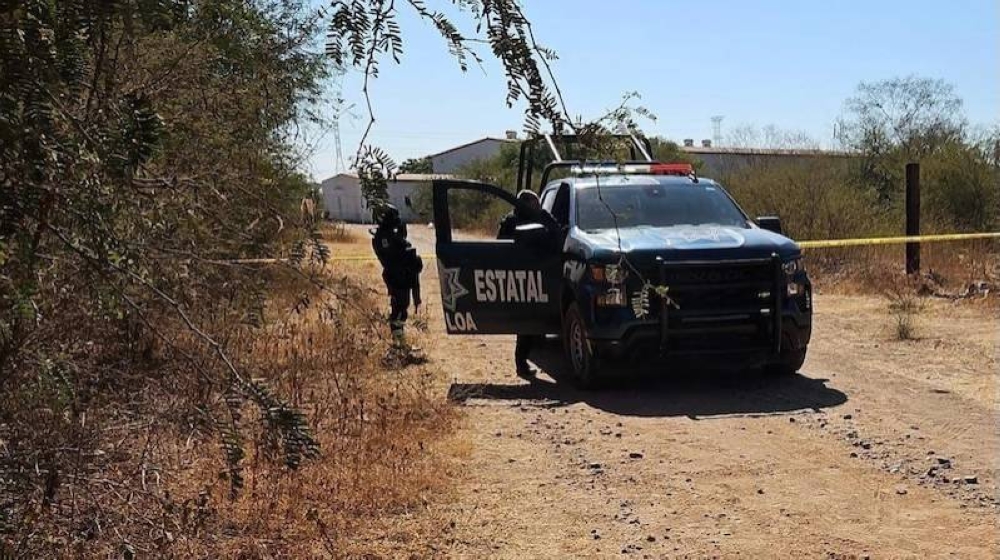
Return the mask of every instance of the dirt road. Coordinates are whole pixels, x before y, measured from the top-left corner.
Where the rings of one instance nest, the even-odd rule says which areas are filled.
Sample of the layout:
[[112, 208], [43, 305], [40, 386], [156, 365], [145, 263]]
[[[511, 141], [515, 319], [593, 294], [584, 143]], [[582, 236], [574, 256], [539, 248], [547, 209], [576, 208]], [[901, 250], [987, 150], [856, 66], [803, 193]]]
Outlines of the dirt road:
[[[561, 358], [556, 342], [535, 354], [540, 378], [531, 384], [513, 376], [513, 337], [445, 336], [436, 273], [432, 264], [425, 275], [430, 328], [425, 340], [431, 360], [446, 373], [448, 395], [464, 408], [463, 437], [471, 443], [456, 498], [445, 513], [455, 524], [447, 533], [446, 556], [457, 558], [852, 558], [1000, 558], [1000, 523], [998, 519], [998, 321], [982, 309], [931, 300], [917, 322], [919, 341], [893, 341], [884, 298], [817, 295], [812, 350], [800, 376], [780, 379], [690, 371], [631, 376], [600, 392], [581, 392], [563, 380]], [[410, 234], [425, 252], [432, 252], [431, 231], [414, 226]]]

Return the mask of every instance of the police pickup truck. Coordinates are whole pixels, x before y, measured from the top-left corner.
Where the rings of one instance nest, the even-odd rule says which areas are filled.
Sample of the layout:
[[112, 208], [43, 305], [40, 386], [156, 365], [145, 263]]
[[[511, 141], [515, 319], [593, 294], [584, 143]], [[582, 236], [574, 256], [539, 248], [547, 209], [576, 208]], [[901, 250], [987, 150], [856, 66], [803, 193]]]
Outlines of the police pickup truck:
[[[545, 137], [554, 158], [543, 170], [540, 191], [542, 212], [535, 212], [520, 203], [513, 194], [495, 186], [471, 181], [439, 180], [432, 182], [437, 259], [445, 321], [448, 334], [499, 334], [560, 335], [576, 382], [589, 387], [599, 378], [602, 361], [629, 357], [640, 361], [695, 357], [700, 363], [713, 357], [730, 366], [787, 374], [795, 373], [804, 361], [811, 332], [811, 284], [803, 267], [800, 248], [783, 234], [777, 217], [750, 219], [719, 183], [695, 175], [691, 165], [652, 162], [648, 142], [630, 137], [641, 157], [620, 164], [562, 160], [551, 137]], [[515, 240], [456, 239], [451, 227], [450, 194], [469, 190], [502, 200], [531, 219], [517, 228]], [[531, 165], [526, 166], [523, 145], [519, 184], [530, 184]]]

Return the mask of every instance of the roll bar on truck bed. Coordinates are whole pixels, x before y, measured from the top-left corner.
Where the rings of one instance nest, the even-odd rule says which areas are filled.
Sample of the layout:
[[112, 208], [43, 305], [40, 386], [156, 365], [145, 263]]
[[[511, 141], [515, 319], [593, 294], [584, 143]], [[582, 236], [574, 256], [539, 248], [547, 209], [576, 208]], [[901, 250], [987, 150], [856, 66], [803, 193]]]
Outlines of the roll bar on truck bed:
[[[644, 164], [655, 163], [651, 156], [652, 152], [651, 145], [648, 139], [631, 134], [612, 135], [605, 137], [620, 140], [629, 148], [630, 158], [627, 162], [609, 162], [575, 159], [564, 159], [557, 144], [565, 146], [567, 156], [571, 155], [575, 146], [585, 144], [583, 137], [577, 135], [559, 134], [547, 134], [537, 135], [522, 142], [520, 146], [517, 181], [517, 192], [526, 189], [538, 191], [547, 183], [552, 171], [563, 168], [582, 167], [586, 164], [603, 163]], [[532, 188], [532, 178], [534, 170], [535, 153], [538, 145], [543, 143], [547, 147], [552, 160], [542, 171], [541, 180], [537, 189]]]

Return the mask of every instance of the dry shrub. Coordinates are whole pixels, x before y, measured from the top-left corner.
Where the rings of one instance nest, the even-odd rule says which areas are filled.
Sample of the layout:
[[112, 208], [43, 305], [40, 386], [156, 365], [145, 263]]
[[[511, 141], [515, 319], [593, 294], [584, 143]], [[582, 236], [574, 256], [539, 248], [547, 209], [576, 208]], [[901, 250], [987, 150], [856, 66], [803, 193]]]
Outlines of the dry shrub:
[[356, 233], [349, 228], [346, 223], [339, 221], [333, 221], [325, 224], [321, 229], [324, 240], [331, 242], [347, 242], [354, 241], [357, 237]]
[[[995, 305], [999, 300], [1000, 290], [1000, 243], [994, 240], [973, 240], [969, 241], [927, 243], [921, 244], [921, 271], [916, 280], [915, 290], [924, 295], [958, 299], [981, 299]], [[895, 244], [805, 250], [806, 262], [817, 291], [851, 294], [881, 293], [888, 287], [907, 281], [905, 273], [905, 245]]]
[[888, 308], [893, 320], [894, 334], [897, 339], [902, 341], [915, 339], [915, 317], [924, 308], [918, 297], [916, 282], [912, 281], [890, 285], [885, 291], [885, 295], [889, 303]]
[[895, 227], [888, 214], [880, 209], [871, 191], [852, 183], [850, 162], [842, 158], [830, 158], [816, 157], [781, 163], [756, 162], [722, 175], [718, 179], [751, 216], [776, 215], [781, 217], [784, 230], [795, 239], [834, 239], [884, 234]]
[[[429, 495], [444, 484], [436, 451], [449, 427], [450, 408], [431, 391], [432, 373], [420, 368], [386, 372], [379, 363], [388, 338], [370, 291], [348, 281], [327, 279], [323, 292], [291, 274], [265, 273], [275, 295], [260, 312], [267, 320], [262, 327], [217, 309], [199, 316], [206, 331], [214, 333], [237, 367], [259, 386], [305, 416], [310, 433], [321, 446], [318, 457], [298, 456], [296, 469], [289, 466], [290, 443], [268, 416], [281, 411], [259, 407], [225, 382], [226, 370], [197, 336], [177, 324], [157, 337], [147, 331], [130, 339], [117, 332], [93, 332], [92, 343], [67, 350], [77, 371], [63, 371], [58, 361], [12, 372], [2, 395], [3, 419], [0, 430], [0, 544], [15, 558], [225, 558], [240, 559], [340, 557], [360, 531], [382, 519], [423, 508]], [[228, 447], [238, 443], [242, 458]], [[134, 340], [131, 353], [123, 340]]]

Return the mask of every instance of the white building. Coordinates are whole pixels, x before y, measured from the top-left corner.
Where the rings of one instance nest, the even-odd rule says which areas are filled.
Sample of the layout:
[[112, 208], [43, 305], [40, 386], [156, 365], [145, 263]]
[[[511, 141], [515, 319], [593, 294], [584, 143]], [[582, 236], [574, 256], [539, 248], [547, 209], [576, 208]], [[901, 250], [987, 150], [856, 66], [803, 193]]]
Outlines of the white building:
[[485, 137], [429, 156], [434, 173], [455, 173], [463, 167], [477, 160], [484, 160], [493, 158], [500, 152], [502, 145], [518, 141], [516, 132], [508, 130], [505, 138]]
[[694, 146], [690, 139], [686, 139], [680, 150], [703, 163], [702, 172], [705, 176], [712, 178], [722, 178], [726, 175], [749, 167], [769, 167], [799, 165], [818, 159], [836, 159], [845, 161], [854, 156], [849, 152], [814, 149], [776, 149], [754, 148], [715, 147], [707, 140], [703, 141], [702, 146]]
[[[367, 206], [361, 191], [360, 181], [356, 173], [341, 173], [325, 180], [320, 185], [320, 193], [328, 219], [353, 223], [368, 223], [372, 221], [371, 211]], [[437, 179], [448, 179], [453, 177], [448, 175], [426, 174], [399, 174], [389, 181], [387, 187], [390, 203], [399, 209], [403, 222], [412, 222], [429, 220], [430, 216], [420, 216], [415, 207], [417, 194], [421, 188], [430, 189], [430, 181]]]

